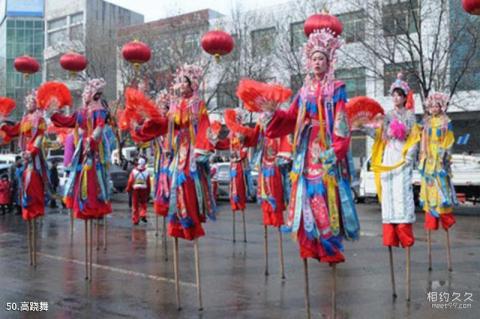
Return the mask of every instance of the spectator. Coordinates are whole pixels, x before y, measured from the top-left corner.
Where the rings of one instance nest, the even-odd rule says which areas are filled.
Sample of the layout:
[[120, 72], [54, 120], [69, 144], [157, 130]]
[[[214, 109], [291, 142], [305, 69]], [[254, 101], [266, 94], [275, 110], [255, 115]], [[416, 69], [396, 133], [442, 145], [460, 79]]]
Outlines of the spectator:
[[51, 169], [50, 170], [50, 179], [52, 190], [53, 193], [51, 198], [50, 205], [51, 208], [55, 208], [57, 207], [56, 200], [57, 193], [57, 189], [59, 185], [59, 178], [58, 174], [57, 163], [53, 161]]
[[0, 199], [1, 215], [5, 215], [11, 203], [11, 186], [9, 180], [8, 175], [4, 175], [1, 177], [0, 184]]
[[9, 177], [11, 188], [11, 208], [16, 208], [16, 214], [21, 214], [21, 195], [19, 189], [21, 174], [22, 164], [22, 160], [21, 156], [15, 156], [15, 163], [10, 166], [9, 171]]

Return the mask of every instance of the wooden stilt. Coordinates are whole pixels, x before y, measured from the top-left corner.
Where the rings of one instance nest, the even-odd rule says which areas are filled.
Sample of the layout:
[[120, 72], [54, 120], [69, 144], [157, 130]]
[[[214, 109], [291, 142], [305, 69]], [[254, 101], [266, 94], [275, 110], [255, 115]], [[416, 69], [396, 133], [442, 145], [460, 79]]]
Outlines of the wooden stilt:
[[407, 247], [406, 250], [406, 264], [407, 262], [406, 269], [406, 285], [407, 289], [406, 294], [406, 299], [408, 303], [410, 301], [411, 291], [411, 282], [410, 255], [410, 247]]
[[103, 218], [103, 248], [105, 252], [107, 249], [107, 217], [106, 214]]
[[27, 232], [28, 246], [29, 260], [31, 267], [33, 264], [33, 257], [32, 240], [31, 224], [31, 220], [27, 220]]
[[73, 210], [70, 210], [70, 235], [71, 239], [73, 239], [74, 229], [74, 215]]
[[32, 223], [33, 227], [32, 226], [32, 230], [33, 254], [33, 266], [36, 267], [37, 263], [37, 249], [36, 236], [37, 238], [36, 229], [36, 219], [32, 219]]
[[264, 225], [264, 244], [265, 262], [265, 276], [267, 276], [269, 275], [268, 266], [268, 232], [267, 227], [268, 226]]
[[278, 244], [280, 261], [281, 273], [281, 278], [282, 280], [286, 279], [285, 274], [284, 262], [283, 247], [283, 242], [282, 233], [279, 227], [278, 229]]
[[199, 258], [200, 260], [199, 254], [198, 239], [196, 239], [194, 244], [195, 252], [196, 279], [197, 295], [199, 311], [202, 311], [203, 309], [202, 295], [201, 288], [200, 266], [200, 263]]
[[181, 310], [180, 299], [180, 293], [179, 288], [180, 290], [179, 283], [179, 267], [178, 262], [179, 264], [178, 257], [178, 238], [174, 237], [174, 268], [175, 286], [176, 296], [177, 310]]
[[310, 307], [309, 292], [309, 287], [308, 268], [308, 262], [306, 258], [303, 259], [304, 266], [305, 286], [305, 305], [307, 314], [307, 318], [310, 319], [311, 317]]
[[232, 211], [232, 223], [233, 239], [233, 243], [237, 242], [236, 241], [236, 237], [235, 230], [236, 232], [235, 221], [236, 217], [235, 212], [236, 211]]
[[245, 213], [244, 209], [243, 211], [242, 209], [243, 226], [243, 230], [244, 240], [245, 244], [247, 242], [246, 231]]
[[159, 230], [159, 226], [158, 215], [156, 215], [156, 219], [155, 223], [156, 227], [155, 236], [158, 237]]
[[451, 272], [452, 270], [451, 256], [450, 243], [449, 231], [447, 228], [446, 233], [446, 239], [447, 257], [447, 261], [448, 271]]
[[88, 280], [89, 277], [88, 272], [89, 268], [88, 257], [88, 221], [86, 218], [85, 223], [85, 272], [85, 280]]
[[96, 228], [96, 249], [98, 252], [100, 248], [99, 244], [100, 242], [100, 234], [99, 221], [101, 220], [97, 219], [95, 220]]
[[428, 260], [428, 270], [431, 271], [432, 269], [432, 262], [431, 245], [431, 231], [429, 230], [427, 230], [427, 242]]
[[395, 298], [397, 297], [395, 283], [394, 267], [393, 262], [393, 257], [392, 246], [388, 246], [389, 255], [390, 267], [391, 280], [392, 288], [392, 294], [393, 298]]
[[163, 217], [163, 229], [162, 234], [163, 238], [164, 252], [164, 257], [165, 261], [168, 261], [168, 249], [167, 234], [166, 217]]
[[93, 219], [90, 219], [89, 241], [90, 241], [89, 260], [89, 281], [92, 281], [93, 274], [92, 269], [93, 251]]
[[331, 264], [332, 270], [332, 290], [331, 305], [332, 319], [335, 319], [336, 317], [336, 264], [334, 263]]

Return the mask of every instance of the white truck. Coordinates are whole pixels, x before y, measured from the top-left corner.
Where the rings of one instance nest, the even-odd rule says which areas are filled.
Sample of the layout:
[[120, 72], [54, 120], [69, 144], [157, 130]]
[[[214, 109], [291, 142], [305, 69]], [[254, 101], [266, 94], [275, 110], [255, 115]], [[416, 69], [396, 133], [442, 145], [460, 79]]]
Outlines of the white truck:
[[[452, 157], [452, 181], [458, 196], [461, 201], [464, 200], [472, 201], [474, 203], [480, 202], [480, 157], [458, 154], [454, 154]], [[357, 199], [360, 202], [368, 198], [376, 198], [377, 196], [374, 178], [374, 174], [370, 169], [370, 157], [364, 163], [360, 172], [360, 180]], [[417, 169], [413, 173], [412, 183], [414, 187], [415, 198], [417, 203], [420, 185], [420, 175]]]

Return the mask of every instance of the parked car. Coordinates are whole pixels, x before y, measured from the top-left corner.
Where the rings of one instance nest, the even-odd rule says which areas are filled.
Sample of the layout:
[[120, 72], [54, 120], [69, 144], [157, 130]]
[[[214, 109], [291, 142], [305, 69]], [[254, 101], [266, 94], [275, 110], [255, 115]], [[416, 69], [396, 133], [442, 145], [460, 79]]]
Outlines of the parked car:
[[20, 154], [14, 154], [8, 153], [10, 154], [0, 154], [0, 164], [13, 164], [15, 162], [15, 158]]
[[[217, 200], [229, 200], [230, 171], [230, 162], [224, 162], [218, 163], [213, 164], [216, 168], [216, 174], [212, 177], [212, 181], [218, 182]], [[257, 187], [258, 173], [255, 169], [251, 172], [255, 194], [252, 198], [249, 198], [249, 201], [254, 202], [256, 201], [256, 193]]]
[[122, 192], [126, 189], [128, 181], [129, 175], [128, 177], [128, 172], [124, 171], [120, 166], [113, 164], [110, 167], [109, 174], [110, 172], [110, 178], [113, 184], [113, 188], [118, 192]]

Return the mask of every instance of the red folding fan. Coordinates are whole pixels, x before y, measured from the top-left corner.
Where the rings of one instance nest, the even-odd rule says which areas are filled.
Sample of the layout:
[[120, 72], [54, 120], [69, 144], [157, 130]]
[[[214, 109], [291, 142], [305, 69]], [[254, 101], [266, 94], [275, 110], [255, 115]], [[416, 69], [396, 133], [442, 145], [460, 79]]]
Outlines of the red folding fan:
[[66, 85], [62, 83], [58, 82], [51, 81], [45, 83], [41, 85], [37, 92], [37, 102], [40, 109], [46, 109], [50, 107], [52, 103], [56, 103], [56, 107], [60, 108], [72, 105], [72, 97], [70, 91]]
[[379, 114], [384, 114], [384, 111], [382, 107], [376, 100], [364, 96], [361, 96], [350, 99], [346, 106], [346, 113], [350, 123], [351, 127], [358, 127], [362, 125], [371, 122]]
[[292, 94], [291, 90], [280, 85], [274, 84], [270, 84], [249, 79], [242, 79], [239, 84], [237, 88], [237, 95], [245, 104], [245, 108], [251, 112], [262, 112], [262, 105], [260, 105], [266, 101], [274, 102], [278, 104], [282, 103], [288, 100]]

